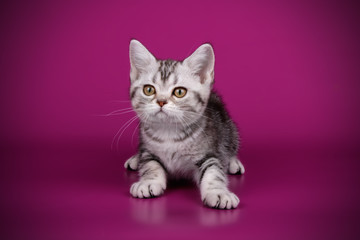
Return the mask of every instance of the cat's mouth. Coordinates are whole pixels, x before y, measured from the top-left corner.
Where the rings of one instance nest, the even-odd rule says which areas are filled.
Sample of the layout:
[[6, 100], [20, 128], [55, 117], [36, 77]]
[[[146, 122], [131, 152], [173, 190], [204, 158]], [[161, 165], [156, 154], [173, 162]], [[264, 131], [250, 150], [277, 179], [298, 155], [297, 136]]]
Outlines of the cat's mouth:
[[155, 113], [155, 116], [168, 116], [168, 114], [166, 113], [161, 109]]

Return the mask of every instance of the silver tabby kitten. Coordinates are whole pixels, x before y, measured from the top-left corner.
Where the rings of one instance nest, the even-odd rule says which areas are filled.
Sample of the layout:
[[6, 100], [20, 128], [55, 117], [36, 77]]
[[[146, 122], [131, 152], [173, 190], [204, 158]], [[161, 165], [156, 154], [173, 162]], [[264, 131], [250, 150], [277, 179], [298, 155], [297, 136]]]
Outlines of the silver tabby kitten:
[[138, 153], [125, 162], [125, 167], [134, 170], [139, 169], [140, 180], [132, 185], [130, 191], [133, 197], [144, 198], [160, 196], [166, 188], [167, 182], [167, 177], [183, 177], [193, 179], [199, 186], [203, 203], [210, 207], [222, 209], [236, 208], [239, 203], [238, 197], [228, 189], [226, 172], [233, 174], [244, 174], [244, 167], [236, 156], [238, 148], [238, 133], [221, 100], [212, 90], [214, 79], [214, 53], [210, 44], [203, 44], [190, 56], [181, 62], [172, 60], [158, 60], [137, 40], [130, 41], [131, 84], [130, 93], [132, 105], [140, 120], [140, 141]]

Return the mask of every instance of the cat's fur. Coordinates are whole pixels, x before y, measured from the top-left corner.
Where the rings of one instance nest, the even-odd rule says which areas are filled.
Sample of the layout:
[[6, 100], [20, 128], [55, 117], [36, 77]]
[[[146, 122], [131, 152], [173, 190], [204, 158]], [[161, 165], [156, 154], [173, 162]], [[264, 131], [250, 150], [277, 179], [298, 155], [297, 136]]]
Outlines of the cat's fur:
[[[193, 179], [198, 184], [204, 204], [210, 207], [225, 209], [236, 208], [239, 203], [238, 197], [228, 190], [226, 173], [237, 174], [244, 174], [244, 167], [236, 157], [239, 143], [236, 126], [230, 118], [219, 96], [212, 89], [214, 78], [214, 53], [211, 44], [203, 44], [192, 55], [181, 62], [172, 60], [157, 60], [138, 40], [132, 40], [130, 44], [131, 82], [130, 94], [132, 105], [140, 120], [140, 137], [139, 152], [125, 163], [125, 167], [134, 170], [139, 170], [140, 180], [132, 185], [130, 191], [133, 197], [144, 198], [160, 196], [166, 190], [167, 177], [183, 177]], [[174, 96], [173, 92], [175, 87], [184, 87], [187, 91], [186, 95], [180, 99]], [[152, 85], [156, 91], [155, 95], [148, 96], [143, 92], [144, 85]]]

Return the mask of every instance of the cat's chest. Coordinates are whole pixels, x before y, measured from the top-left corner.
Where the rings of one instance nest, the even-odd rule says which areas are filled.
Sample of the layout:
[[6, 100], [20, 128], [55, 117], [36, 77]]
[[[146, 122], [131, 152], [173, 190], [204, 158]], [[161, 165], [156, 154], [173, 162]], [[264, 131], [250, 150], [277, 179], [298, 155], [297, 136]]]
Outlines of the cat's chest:
[[180, 143], [170, 141], [161, 143], [153, 142], [146, 144], [148, 149], [159, 158], [163, 163], [169, 172], [174, 174], [181, 173], [182, 175], [186, 175], [190, 173], [195, 169], [196, 169], [195, 164], [198, 159], [201, 158], [202, 152], [203, 152], [201, 148], [192, 142]]
[[149, 150], [159, 157], [162, 161], [169, 161], [181, 158], [183, 158], [189, 155], [195, 154], [198, 150], [194, 144], [188, 143], [180, 143], [172, 141], [165, 141], [161, 143], [155, 142], [151, 142], [146, 144]]
[[204, 139], [202, 128], [194, 129], [192, 128], [179, 130], [165, 125], [160, 128], [143, 128], [141, 129], [143, 144], [148, 151], [155, 155], [163, 162], [169, 173], [187, 175], [196, 169], [196, 162], [203, 157], [209, 147], [208, 140]]

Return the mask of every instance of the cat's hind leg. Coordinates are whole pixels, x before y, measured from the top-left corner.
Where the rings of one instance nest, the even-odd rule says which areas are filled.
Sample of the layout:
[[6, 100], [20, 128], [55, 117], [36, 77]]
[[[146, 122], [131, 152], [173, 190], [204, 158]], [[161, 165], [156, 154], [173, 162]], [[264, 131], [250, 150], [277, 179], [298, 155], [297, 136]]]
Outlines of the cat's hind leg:
[[135, 154], [135, 155], [131, 157], [125, 162], [124, 166], [126, 169], [135, 171], [138, 170], [139, 157], [138, 154]]
[[243, 165], [240, 161], [236, 156], [235, 156], [230, 159], [230, 161], [228, 171], [231, 174], [241, 175], [245, 173], [245, 169]]

